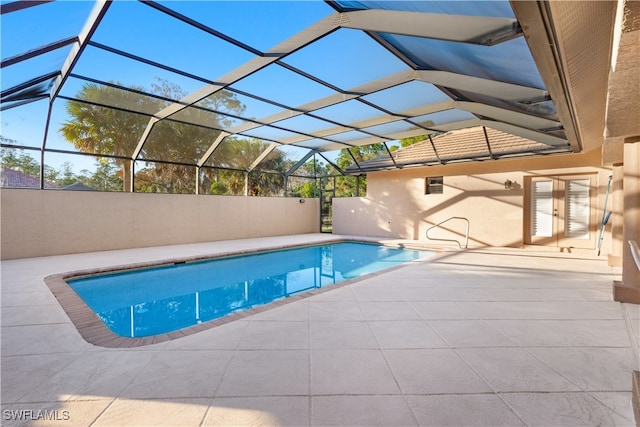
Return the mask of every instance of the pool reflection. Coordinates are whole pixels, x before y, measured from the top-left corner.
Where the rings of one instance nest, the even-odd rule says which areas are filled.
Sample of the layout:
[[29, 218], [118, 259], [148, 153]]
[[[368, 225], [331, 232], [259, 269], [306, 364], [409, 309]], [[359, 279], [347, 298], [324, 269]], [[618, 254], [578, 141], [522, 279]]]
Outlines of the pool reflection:
[[173, 331], [225, 316], [231, 313], [276, 301], [294, 294], [329, 285], [354, 277], [373, 272], [425, 256], [428, 252], [406, 250], [362, 243], [341, 243], [203, 261], [101, 275], [68, 281], [70, 285], [96, 313], [112, 332], [121, 336], [144, 337]]

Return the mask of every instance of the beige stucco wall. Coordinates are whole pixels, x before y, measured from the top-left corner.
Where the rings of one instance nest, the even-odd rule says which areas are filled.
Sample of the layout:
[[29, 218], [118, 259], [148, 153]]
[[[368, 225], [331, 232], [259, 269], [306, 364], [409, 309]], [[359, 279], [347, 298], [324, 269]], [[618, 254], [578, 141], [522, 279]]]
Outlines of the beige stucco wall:
[[306, 198], [303, 204], [296, 198], [178, 195], [130, 193], [116, 193], [4, 189], [1, 193], [1, 258], [8, 259], [141, 247], [315, 232], [319, 232], [319, 200]]
[[[525, 213], [523, 208], [524, 198], [525, 177], [540, 175], [560, 175], [584, 173], [597, 173], [598, 196], [594, 207], [594, 216], [599, 224], [610, 170], [599, 167], [602, 158], [598, 149], [586, 154], [512, 160], [504, 160], [417, 168], [371, 173], [367, 174], [367, 196], [360, 198], [336, 198], [333, 202], [333, 233], [425, 240], [426, 228], [453, 216], [468, 218], [470, 225], [470, 235], [469, 246], [498, 246], [523, 247]], [[465, 221], [453, 220], [443, 225], [447, 228], [430, 231], [430, 236], [462, 240], [465, 229]], [[425, 195], [425, 180], [426, 176], [444, 176], [444, 194]], [[516, 183], [511, 191], [504, 188], [504, 182], [508, 179]], [[456, 245], [452, 243], [432, 242], [437, 244]]]

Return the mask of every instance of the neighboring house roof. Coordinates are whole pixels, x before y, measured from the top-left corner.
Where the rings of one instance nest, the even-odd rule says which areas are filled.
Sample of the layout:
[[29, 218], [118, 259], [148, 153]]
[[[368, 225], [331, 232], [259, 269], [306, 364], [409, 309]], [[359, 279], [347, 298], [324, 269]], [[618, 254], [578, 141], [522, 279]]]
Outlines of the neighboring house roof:
[[[32, 176], [20, 171], [0, 166], [0, 187], [5, 188], [40, 188], [40, 178]], [[59, 188], [56, 184], [45, 180], [45, 188]]]
[[97, 190], [91, 187], [79, 182], [76, 182], [76, 183], [66, 186], [62, 188], [63, 190], [84, 191], [97, 191]]
[[353, 173], [399, 167], [433, 165], [476, 160], [487, 160], [513, 156], [521, 156], [529, 154], [539, 154], [557, 152], [557, 147], [552, 146], [486, 127], [480, 126], [471, 128], [456, 130], [439, 135], [391, 153], [391, 156], [385, 155], [346, 168], [346, 173]]

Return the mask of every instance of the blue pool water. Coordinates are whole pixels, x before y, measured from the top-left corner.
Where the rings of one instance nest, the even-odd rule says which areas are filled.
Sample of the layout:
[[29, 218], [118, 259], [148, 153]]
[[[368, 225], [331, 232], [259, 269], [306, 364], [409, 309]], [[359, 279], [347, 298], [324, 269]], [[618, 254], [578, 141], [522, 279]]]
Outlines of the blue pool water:
[[106, 325], [111, 331], [120, 336], [141, 337], [170, 332], [224, 316], [230, 313], [264, 304], [299, 293], [375, 272], [427, 256], [432, 252], [388, 247], [374, 244], [344, 242], [331, 244], [305, 247], [163, 266], [139, 270], [133, 270], [68, 280], [69, 284]]

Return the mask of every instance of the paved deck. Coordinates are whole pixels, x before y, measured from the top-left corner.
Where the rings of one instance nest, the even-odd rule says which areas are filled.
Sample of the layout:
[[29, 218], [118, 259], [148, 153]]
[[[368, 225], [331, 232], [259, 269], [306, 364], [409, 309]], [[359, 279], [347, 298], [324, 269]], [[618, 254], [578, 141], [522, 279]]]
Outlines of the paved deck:
[[[435, 259], [410, 265], [179, 339], [141, 347], [122, 349], [97, 347], [83, 340], [42, 279], [46, 276], [67, 271], [325, 240], [328, 235], [303, 235], [16, 260], [2, 262], [2, 396], [2, 425], [118, 426], [133, 425], [268, 425], [497, 426], [634, 425], [631, 398], [631, 371], [639, 367], [637, 348], [640, 334], [640, 307], [612, 302], [611, 287], [618, 274], [601, 259], [585, 254], [568, 254], [512, 249], [484, 249], [440, 253]], [[46, 421], [30, 421], [38, 416], [59, 418]]]

